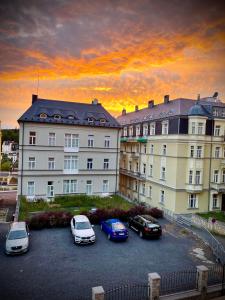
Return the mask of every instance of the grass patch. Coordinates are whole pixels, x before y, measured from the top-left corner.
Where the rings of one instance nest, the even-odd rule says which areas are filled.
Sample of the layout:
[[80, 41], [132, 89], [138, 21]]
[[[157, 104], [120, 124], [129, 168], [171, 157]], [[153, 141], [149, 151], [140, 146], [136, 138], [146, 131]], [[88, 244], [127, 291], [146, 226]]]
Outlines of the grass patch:
[[79, 214], [81, 212], [88, 212], [92, 207], [104, 209], [112, 209], [116, 208], [126, 210], [134, 206], [133, 204], [125, 200], [121, 197], [117, 195], [112, 195], [114, 196], [102, 198], [97, 196], [77, 195], [66, 195], [64, 196], [57, 196], [53, 202], [47, 202], [43, 200], [40, 200], [36, 202], [27, 202], [25, 197], [21, 197], [20, 204], [20, 209], [19, 220], [24, 220], [28, 218], [31, 213], [40, 211], [44, 212], [59, 211], [64, 211], [69, 212], [73, 215]]
[[198, 215], [208, 220], [210, 217], [222, 222], [225, 222], [225, 216], [224, 212], [219, 211], [217, 212], [212, 212], [202, 213], [198, 213]]

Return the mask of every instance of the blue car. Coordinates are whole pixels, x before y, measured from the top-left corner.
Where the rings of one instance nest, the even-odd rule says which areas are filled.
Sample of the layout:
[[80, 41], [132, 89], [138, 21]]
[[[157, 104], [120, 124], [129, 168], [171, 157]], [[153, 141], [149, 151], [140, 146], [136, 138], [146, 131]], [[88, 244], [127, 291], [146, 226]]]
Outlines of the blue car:
[[109, 219], [105, 221], [102, 221], [101, 224], [101, 230], [105, 232], [106, 233], [109, 240], [126, 240], [128, 237], [128, 231], [124, 224], [118, 219]]

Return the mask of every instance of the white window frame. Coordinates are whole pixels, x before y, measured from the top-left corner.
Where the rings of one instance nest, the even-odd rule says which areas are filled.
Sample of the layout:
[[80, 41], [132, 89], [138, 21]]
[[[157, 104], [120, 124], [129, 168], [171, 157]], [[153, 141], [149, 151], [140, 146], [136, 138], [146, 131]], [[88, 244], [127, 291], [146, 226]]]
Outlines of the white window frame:
[[196, 134], [196, 122], [193, 122], [192, 120], [191, 125], [191, 134]]
[[86, 194], [88, 195], [92, 195], [93, 193], [92, 186], [93, 188], [92, 180], [87, 180], [86, 183]]
[[[27, 184], [27, 195], [28, 197], [32, 197], [35, 196], [35, 182], [33, 181], [28, 181]], [[32, 182], [32, 186], [28, 186], [31, 184]], [[32, 190], [32, 194], [31, 192]]]
[[165, 156], [166, 156], [167, 150], [167, 146], [168, 145], [164, 144], [162, 146], [162, 155]]
[[79, 150], [79, 134], [77, 134], [65, 133], [64, 140], [64, 151], [67, 152], [67, 151], [70, 152], [78, 152]]
[[140, 136], [140, 125], [136, 125], [136, 135], [137, 137]]
[[202, 153], [203, 147], [199, 145], [198, 145], [196, 149], [196, 158], [202, 158]]
[[213, 173], [213, 182], [215, 183], [219, 183], [219, 170], [214, 170]]
[[149, 177], [153, 177], [153, 165], [151, 163], [149, 166]]
[[191, 145], [190, 148], [190, 157], [193, 158], [194, 158], [195, 150], [195, 149], [194, 145]]
[[213, 194], [212, 197], [212, 208], [215, 209], [219, 208], [218, 201], [219, 203], [218, 199], [219, 201], [218, 196], [218, 194]]
[[165, 191], [164, 190], [160, 190], [160, 198], [159, 203], [164, 205], [165, 203]]
[[78, 172], [78, 156], [71, 155], [68, 155], [64, 156], [64, 173], [69, 174], [77, 174]]
[[214, 129], [214, 136], [220, 136], [221, 125], [220, 127], [220, 125], [216, 125]]
[[215, 154], [214, 152], [215, 158], [220, 158], [220, 147], [216, 146], [215, 149]]
[[166, 168], [165, 167], [161, 167], [161, 174], [160, 179], [165, 181], [166, 179]]
[[94, 135], [88, 135], [88, 146], [89, 148], [93, 148], [94, 146]]
[[154, 152], [154, 145], [152, 143], [150, 146], [150, 154], [152, 154], [153, 156]]
[[189, 184], [192, 184], [193, 182], [193, 170], [189, 170], [188, 181]]
[[30, 131], [29, 134], [29, 145], [36, 145], [36, 140], [37, 136], [35, 131]]
[[225, 169], [223, 169], [222, 172], [222, 183], [225, 183]]
[[28, 169], [31, 170], [35, 169], [36, 167], [36, 158], [34, 157], [29, 157], [28, 162]]
[[55, 158], [53, 157], [48, 157], [48, 170], [54, 170], [55, 168]]
[[123, 136], [125, 136], [126, 138], [127, 134], [127, 127], [124, 127], [123, 130]]
[[104, 158], [103, 164], [103, 168], [104, 170], [108, 170], [109, 168], [109, 159], [108, 158]]
[[105, 148], [109, 148], [110, 146], [110, 136], [105, 136], [104, 145]]
[[129, 126], [129, 136], [132, 137], [133, 137], [133, 126]]
[[146, 188], [145, 183], [142, 183], [141, 188], [142, 186], [142, 189], [141, 194], [145, 196]]
[[191, 209], [197, 209], [198, 207], [198, 199], [197, 194], [189, 194], [188, 197], [188, 208]]
[[73, 179], [65, 179], [67, 180], [63, 180], [63, 194], [72, 194], [77, 193], [77, 180]]
[[198, 124], [197, 129], [197, 134], [199, 135], [203, 135], [204, 133], [204, 123], [202, 122], [198, 122], [197, 126]]
[[152, 186], [149, 186], [149, 198], [152, 198]]
[[143, 174], [146, 174], [146, 163], [143, 163]]
[[143, 127], [143, 136], [146, 136], [144, 137], [148, 136], [148, 124], [144, 124]]
[[104, 178], [103, 183], [103, 193], [109, 193], [109, 180], [105, 180]]
[[155, 135], [155, 122], [151, 123], [150, 124], [150, 135]]
[[[49, 181], [47, 183], [47, 197], [50, 198], [54, 197], [55, 193], [54, 195], [54, 181]], [[49, 183], [51, 182], [53, 184], [50, 185]]]
[[87, 170], [92, 170], [93, 168], [93, 158], [87, 158]]
[[201, 183], [201, 171], [200, 170], [196, 170], [195, 175], [195, 183], [196, 185], [200, 185]]
[[168, 130], [169, 124], [168, 119], [167, 121], [163, 121], [162, 124], [162, 135], [167, 135], [168, 134]]
[[48, 139], [48, 145], [51, 146], [55, 146], [56, 144], [56, 134], [53, 132], [49, 132]]

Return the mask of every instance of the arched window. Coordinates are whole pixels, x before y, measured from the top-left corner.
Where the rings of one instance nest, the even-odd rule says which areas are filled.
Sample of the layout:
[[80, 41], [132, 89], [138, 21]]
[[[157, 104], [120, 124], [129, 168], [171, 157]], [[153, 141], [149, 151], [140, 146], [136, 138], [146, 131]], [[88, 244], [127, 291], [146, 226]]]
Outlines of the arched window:
[[57, 114], [58, 115], [54, 115], [54, 119], [61, 119], [61, 116]]
[[47, 118], [47, 114], [45, 113], [41, 113], [40, 116], [40, 118], [45, 119]]

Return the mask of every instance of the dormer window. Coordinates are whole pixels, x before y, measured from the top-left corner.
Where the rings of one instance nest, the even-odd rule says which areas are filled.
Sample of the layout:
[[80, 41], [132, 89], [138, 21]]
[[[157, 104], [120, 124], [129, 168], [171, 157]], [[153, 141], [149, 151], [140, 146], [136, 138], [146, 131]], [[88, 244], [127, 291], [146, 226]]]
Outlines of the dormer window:
[[40, 116], [40, 118], [45, 119], [47, 118], [47, 114], [45, 113], [41, 113]]
[[57, 114], [58, 115], [54, 115], [54, 119], [58, 119], [56, 120], [61, 119], [61, 116]]
[[101, 124], [103, 124], [107, 121], [103, 118], [101, 118], [100, 121]]
[[88, 119], [88, 123], [94, 123], [94, 118], [90, 117]]
[[68, 119], [72, 119], [70, 120], [74, 119], [74, 116], [73, 115], [69, 115], [68, 118]]

